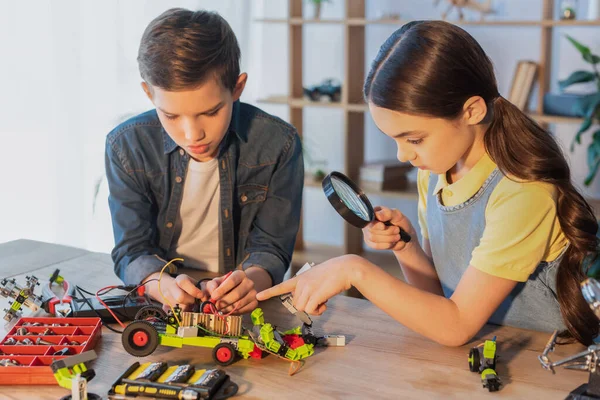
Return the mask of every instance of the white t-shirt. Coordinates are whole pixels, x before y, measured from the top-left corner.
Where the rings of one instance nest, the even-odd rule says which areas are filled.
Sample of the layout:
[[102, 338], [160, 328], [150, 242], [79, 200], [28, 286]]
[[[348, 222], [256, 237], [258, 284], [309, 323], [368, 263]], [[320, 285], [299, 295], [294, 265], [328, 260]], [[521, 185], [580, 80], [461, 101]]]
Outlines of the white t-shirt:
[[174, 240], [176, 244], [169, 256], [170, 258], [179, 257], [183, 258], [185, 266], [219, 273], [220, 227], [220, 185], [218, 165], [218, 158], [205, 162], [198, 162], [191, 159], [187, 171], [182, 200], [177, 221], [175, 227], [175, 233]]

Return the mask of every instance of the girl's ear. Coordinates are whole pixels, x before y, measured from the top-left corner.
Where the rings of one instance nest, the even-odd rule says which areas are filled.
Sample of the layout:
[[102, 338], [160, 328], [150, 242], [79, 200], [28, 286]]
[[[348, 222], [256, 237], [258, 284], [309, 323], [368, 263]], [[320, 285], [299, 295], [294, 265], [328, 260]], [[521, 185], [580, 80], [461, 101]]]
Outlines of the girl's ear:
[[488, 112], [488, 108], [485, 101], [482, 97], [478, 96], [473, 96], [467, 100], [464, 104], [463, 109], [463, 117], [465, 121], [468, 125], [476, 125], [482, 122], [485, 118]]

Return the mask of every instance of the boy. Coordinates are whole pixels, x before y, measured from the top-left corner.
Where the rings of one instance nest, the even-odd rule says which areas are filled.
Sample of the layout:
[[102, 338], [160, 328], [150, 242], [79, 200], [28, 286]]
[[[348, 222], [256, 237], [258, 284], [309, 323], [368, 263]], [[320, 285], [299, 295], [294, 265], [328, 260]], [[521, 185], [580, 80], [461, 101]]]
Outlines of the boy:
[[173, 277], [166, 273], [162, 275], [161, 288], [167, 300], [186, 309], [197, 299], [214, 299], [220, 311], [246, 313], [257, 307], [256, 293], [282, 281], [290, 261], [299, 225], [304, 173], [300, 139], [292, 126], [252, 106], [238, 102], [247, 80], [247, 73], [240, 73], [240, 52], [235, 35], [226, 21], [216, 13], [175, 8], [168, 10], [151, 22], [143, 34], [138, 55], [143, 90], [156, 108], [124, 122], [108, 135], [106, 147], [106, 169], [110, 192], [109, 200], [116, 246], [112, 252], [116, 274], [127, 284], [144, 283], [150, 295], [161, 302], [157, 279], [166, 261], [176, 257], [184, 258], [185, 266], [221, 273], [233, 272], [230, 276], [217, 278], [198, 288], [195, 280], [185, 274]]

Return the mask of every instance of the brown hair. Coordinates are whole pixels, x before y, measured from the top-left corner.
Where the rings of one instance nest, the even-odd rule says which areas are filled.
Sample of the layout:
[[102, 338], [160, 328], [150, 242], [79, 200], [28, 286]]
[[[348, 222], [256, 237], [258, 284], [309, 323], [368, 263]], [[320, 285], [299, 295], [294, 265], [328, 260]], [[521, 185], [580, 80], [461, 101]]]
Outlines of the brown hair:
[[381, 47], [363, 86], [365, 99], [380, 107], [411, 114], [450, 119], [460, 117], [465, 102], [473, 96], [481, 96], [488, 106], [490, 125], [484, 136], [486, 151], [504, 175], [527, 181], [540, 181], [552, 184], [557, 188], [557, 214], [561, 228], [570, 243], [558, 267], [556, 283], [558, 299], [563, 319], [568, 330], [562, 336], [570, 336], [589, 346], [599, 332], [599, 322], [582, 296], [579, 283], [586, 277], [583, 261], [589, 256], [596, 257], [598, 224], [591, 208], [571, 183], [570, 168], [559, 146], [552, 135], [541, 127], [515, 106], [499, 95], [492, 63], [476, 40], [460, 27], [441, 21], [415, 21], [405, 25], [391, 35]]
[[180, 8], [173, 8], [166, 11], [152, 21], [145, 30], [142, 37], [137, 58], [141, 76], [148, 83], [166, 90], [175, 91], [193, 88], [203, 83], [211, 76], [216, 75], [223, 87], [233, 91], [240, 73], [240, 51], [236, 37], [228, 23], [217, 13], [205, 11], [192, 11]]

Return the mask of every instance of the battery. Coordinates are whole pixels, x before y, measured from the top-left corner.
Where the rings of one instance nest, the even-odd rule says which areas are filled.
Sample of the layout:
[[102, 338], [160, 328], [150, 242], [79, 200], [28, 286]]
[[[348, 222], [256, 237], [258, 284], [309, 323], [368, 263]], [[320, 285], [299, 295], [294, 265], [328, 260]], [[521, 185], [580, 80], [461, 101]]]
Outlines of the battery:
[[167, 362], [154, 362], [149, 365], [135, 378], [136, 381], [143, 380], [155, 381], [157, 378], [165, 372], [168, 367]]
[[220, 384], [222, 380], [226, 378], [226, 373], [222, 370], [214, 369], [207, 370], [194, 382], [189, 383], [194, 387], [205, 387], [210, 391], [216, 386]]
[[171, 375], [165, 379], [164, 383], [168, 384], [177, 383], [184, 383], [194, 374], [195, 370], [194, 366], [188, 365], [181, 365], [171, 373]]

